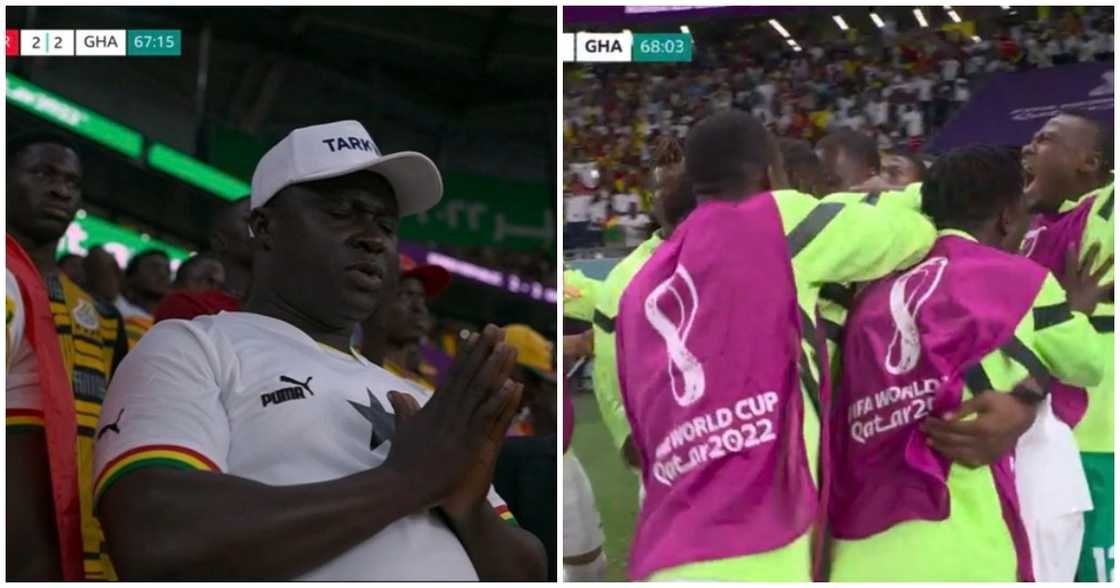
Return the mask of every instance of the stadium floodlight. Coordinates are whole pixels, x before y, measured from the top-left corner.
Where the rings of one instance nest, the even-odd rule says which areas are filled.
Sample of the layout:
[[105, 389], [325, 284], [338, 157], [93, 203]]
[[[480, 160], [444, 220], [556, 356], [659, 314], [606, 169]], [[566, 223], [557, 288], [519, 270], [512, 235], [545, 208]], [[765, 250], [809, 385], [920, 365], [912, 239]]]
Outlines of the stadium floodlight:
[[914, 8], [913, 13], [918, 23], [921, 28], [928, 28], [928, 23], [923, 14], [920, 8]]
[[870, 12], [870, 18], [873, 22], [877, 28], [881, 29], [885, 26], [883, 21], [876, 12]]
[[849, 27], [841, 15], [834, 15], [833, 18], [840, 30], [845, 32], [849, 30]]
[[950, 7], [945, 7], [948, 15], [953, 21], [955, 23], [960, 23], [962, 19], [960, 17], [957, 12]]
[[768, 22], [781, 36], [788, 39], [790, 35], [786, 29], [775, 19], [770, 19]]

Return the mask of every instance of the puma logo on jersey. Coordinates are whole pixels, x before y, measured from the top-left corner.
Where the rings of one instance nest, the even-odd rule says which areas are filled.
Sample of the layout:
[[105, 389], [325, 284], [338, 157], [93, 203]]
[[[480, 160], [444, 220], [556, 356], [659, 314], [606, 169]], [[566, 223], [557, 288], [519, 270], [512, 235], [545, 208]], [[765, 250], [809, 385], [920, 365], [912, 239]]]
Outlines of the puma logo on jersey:
[[103, 427], [98, 433], [96, 439], [99, 440], [109, 431], [112, 431], [119, 435], [120, 434], [120, 430], [118, 426], [125, 410], [126, 409], [122, 408], [119, 413], [117, 418], [114, 422]]
[[279, 390], [261, 395], [262, 407], [272, 404], [279, 404], [290, 400], [306, 398], [306, 394], [315, 395], [309, 386], [312, 377], [308, 377], [306, 381], [302, 382], [286, 376], [280, 375], [279, 380], [283, 383], [295, 384], [292, 386], [279, 389]]

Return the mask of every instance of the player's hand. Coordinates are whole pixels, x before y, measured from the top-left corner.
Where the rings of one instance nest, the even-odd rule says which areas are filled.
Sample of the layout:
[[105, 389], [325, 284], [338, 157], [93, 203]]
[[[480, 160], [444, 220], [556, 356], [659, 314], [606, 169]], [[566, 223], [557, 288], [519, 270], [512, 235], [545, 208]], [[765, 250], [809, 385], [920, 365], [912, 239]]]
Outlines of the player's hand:
[[[955, 462], [970, 468], [974, 468], [992, 464], [1014, 447], [1020, 436], [1028, 430], [1033, 423], [1037, 406], [1023, 394], [985, 391], [963, 403], [956, 411], [941, 418], [930, 417], [921, 422], [920, 429], [927, 435], [927, 443], [938, 452]], [[1032, 398], [1038, 393], [1037, 384], [1029, 379], [1019, 386], [1033, 389]], [[964, 420], [973, 414], [977, 418]]]
[[589, 329], [584, 332], [577, 335], [565, 335], [563, 339], [563, 356], [566, 358], [588, 357], [594, 355], [593, 333], [593, 329]]
[[383, 466], [399, 472], [417, 492], [424, 493], [434, 507], [452, 492], [477, 462], [495, 422], [501, 417], [507, 395], [502, 390], [516, 359], [516, 351], [502, 342], [502, 330], [489, 324], [481, 335], [475, 334], [470, 337], [452, 364], [446, 381], [422, 409], [414, 411], [396, 393], [389, 398], [395, 409], [411, 416], [399, 419], [389, 454]]
[[1065, 270], [1060, 282], [1066, 293], [1070, 309], [1088, 314], [1092, 313], [1098, 303], [1112, 301], [1114, 282], [1100, 284], [1113, 265], [1115, 259], [1111, 255], [1097, 271], [1093, 271], [1100, 249], [1099, 244], [1094, 243], [1088, 250], [1084, 262], [1078, 262], [1076, 246], [1072, 245], [1066, 250]]
[[475, 464], [470, 467], [461, 481], [456, 485], [454, 491], [439, 505], [452, 520], [461, 520], [473, 513], [486, 498], [493, 479], [496, 462], [511, 422], [521, 402], [523, 384], [507, 381], [501, 392], [503, 407], [499, 418], [495, 421], [484, 442]]

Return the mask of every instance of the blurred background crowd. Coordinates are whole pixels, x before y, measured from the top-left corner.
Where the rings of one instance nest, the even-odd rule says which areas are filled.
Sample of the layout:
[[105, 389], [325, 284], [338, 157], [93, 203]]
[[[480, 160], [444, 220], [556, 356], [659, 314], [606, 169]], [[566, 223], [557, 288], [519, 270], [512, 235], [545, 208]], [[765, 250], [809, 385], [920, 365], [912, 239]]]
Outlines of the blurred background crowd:
[[[871, 136], [881, 151], [923, 152], [931, 139], [995, 74], [1113, 60], [1113, 12], [1110, 7], [895, 7], [873, 8], [840, 7], [831, 11], [773, 10], [753, 18], [707, 18], [681, 26], [695, 39], [691, 64], [567, 64], [564, 70], [565, 250], [624, 249], [639, 244], [649, 233], [654, 160], [660, 140], [684, 137], [691, 124], [717, 109], [734, 108], [749, 111], [779, 137], [803, 140], [814, 146], [824, 135], [846, 129]], [[581, 25], [579, 30], [595, 30], [595, 25]]]

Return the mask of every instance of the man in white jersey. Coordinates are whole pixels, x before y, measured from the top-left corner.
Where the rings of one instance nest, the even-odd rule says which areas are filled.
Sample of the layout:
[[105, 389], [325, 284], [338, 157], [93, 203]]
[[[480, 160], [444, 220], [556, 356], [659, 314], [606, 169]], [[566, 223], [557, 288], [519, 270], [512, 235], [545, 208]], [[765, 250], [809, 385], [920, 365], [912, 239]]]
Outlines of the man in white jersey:
[[122, 579], [183, 578], [343, 580], [544, 580], [545, 555], [539, 541], [514, 524], [503, 502], [490, 487], [496, 455], [521, 396], [521, 386], [507, 381], [517, 356], [493, 325], [469, 338], [435, 396], [373, 364], [348, 346], [353, 327], [375, 311], [382, 287], [397, 276], [397, 231], [400, 217], [425, 211], [440, 201], [443, 183], [433, 162], [417, 152], [382, 155], [360, 123], [345, 121], [297, 129], [263, 156], [252, 178], [250, 227], [253, 238], [252, 290], [241, 311], [158, 323], [128, 355], [113, 380], [98, 432], [95, 493], [114, 563]]

